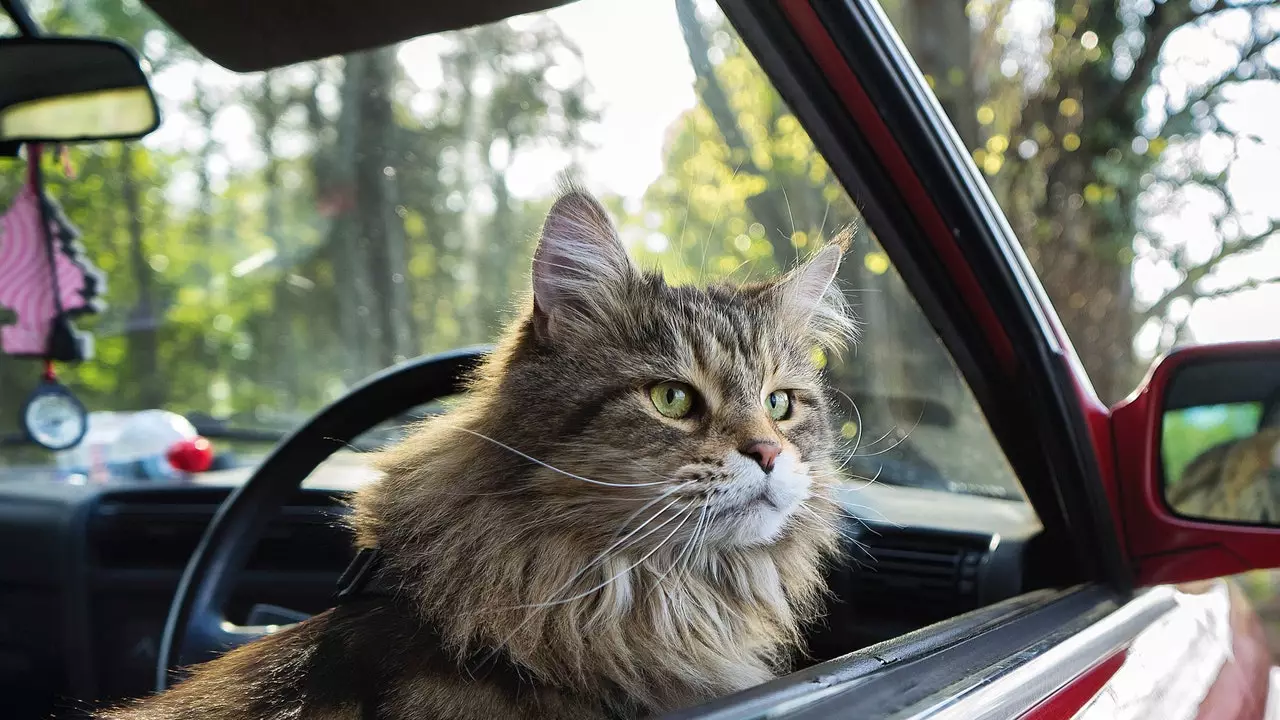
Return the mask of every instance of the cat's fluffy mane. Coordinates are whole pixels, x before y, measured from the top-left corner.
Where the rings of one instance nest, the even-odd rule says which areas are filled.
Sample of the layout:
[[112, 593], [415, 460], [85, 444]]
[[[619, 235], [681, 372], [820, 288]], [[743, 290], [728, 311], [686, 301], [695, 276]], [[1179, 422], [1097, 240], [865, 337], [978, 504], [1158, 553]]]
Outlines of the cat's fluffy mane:
[[[554, 412], [555, 396], [538, 394], [546, 385], [569, 387], [607, 369], [591, 367], [593, 349], [618, 341], [612, 333], [646, 333], [641, 315], [624, 307], [656, 293], [676, 293], [655, 276], [637, 271], [619, 244], [603, 251], [623, 253], [601, 259], [600, 249], [562, 242], [560, 255], [544, 252], [549, 232], [572, 238], [613, 229], [595, 201], [572, 189], [552, 211], [536, 261], [557, 269], [541, 279], [535, 266], [534, 289], [545, 305], [602, 277], [636, 285], [631, 295], [593, 291], [589, 302], [563, 303], [553, 319], [534, 297], [475, 376], [470, 393], [447, 414], [427, 421], [405, 441], [379, 456], [383, 479], [357, 494], [353, 523], [361, 545], [382, 548], [406, 598], [436, 627], [457, 657], [497, 648], [539, 681], [609, 702], [621, 696], [658, 712], [756, 685], [782, 671], [799, 643], [802, 624], [820, 612], [823, 589], [822, 560], [836, 549], [836, 510], [821, 481], [776, 542], [749, 547], [714, 546], [690, 541], [659, 548], [644, 560], [645, 549], [618, 552], [594, 563], [618, 532], [616, 521], [597, 520], [591, 505], [657, 496], [655, 489], [582, 486], [582, 494], [539, 492], [541, 484], [574, 482], [531, 458], [553, 465], [596, 452], [599, 439], [585, 441], [573, 435], [583, 416], [561, 417]], [[841, 245], [830, 268], [807, 279], [794, 272], [778, 281], [738, 289], [721, 286], [678, 292], [679, 302], [709, 305], [730, 300], [761, 314], [744, 316], [773, 332], [796, 333], [796, 342], [837, 347], [857, 330], [831, 280]], [[828, 441], [806, 461], [815, 478], [833, 478]], [[787, 316], [787, 293], [808, 297], [809, 310], [803, 318]], [[548, 351], [548, 332], [566, 349]], [[600, 318], [614, 318], [606, 332]]]

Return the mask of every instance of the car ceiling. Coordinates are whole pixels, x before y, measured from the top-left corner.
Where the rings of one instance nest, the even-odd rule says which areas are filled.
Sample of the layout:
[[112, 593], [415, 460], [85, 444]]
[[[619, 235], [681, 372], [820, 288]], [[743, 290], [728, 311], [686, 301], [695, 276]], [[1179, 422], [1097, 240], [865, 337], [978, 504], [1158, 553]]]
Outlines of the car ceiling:
[[169, 27], [212, 61], [234, 72], [260, 71], [306, 61], [385, 46], [419, 36], [474, 26], [566, 4], [566, 0], [275, 0], [143, 0]]

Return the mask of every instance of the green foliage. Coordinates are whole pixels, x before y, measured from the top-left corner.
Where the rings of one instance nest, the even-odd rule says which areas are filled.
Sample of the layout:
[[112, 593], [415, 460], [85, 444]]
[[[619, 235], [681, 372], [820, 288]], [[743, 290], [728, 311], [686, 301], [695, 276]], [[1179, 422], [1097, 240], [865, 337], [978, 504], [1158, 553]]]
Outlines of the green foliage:
[[1187, 408], [1166, 413], [1162, 419], [1161, 440], [1161, 451], [1166, 483], [1169, 487], [1176, 485], [1188, 465], [1203, 452], [1219, 444], [1253, 435], [1257, 430], [1262, 410], [1261, 403], [1249, 402]]
[[[81, 232], [90, 257], [108, 276], [105, 313], [76, 322], [96, 335], [96, 359], [59, 372], [91, 410], [155, 407], [225, 416], [244, 425], [291, 425], [353, 383], [402, 357], [489, 340], [523, 277], [546, 202], [517, 200], [506, 191], [506, 164], [489, 163], [494, 144], [505, 144], [508, 156], [532, 144], [573, 149], [584, 147], [580, 128], [595, 119], [578, 52], [546, 18], [525, 19], [520, 27], [503, 23], [452, 34], [439, 56], [445, 82], [420, 88], [395, 58], [394, 48], [229, 80], [135, 2], [97, 1], [35, 8], [45, 28], [64, 34], [101, 34], [120, 38], [142, 53], [152, 69], [166, 123], [191, 129], [179, 142], [106, 143], [72, 148], [66, 153], [75, 176], [67, 177], [53, 147], [46, 154], [47, 188]], [[38, 363], [0, 355], [0, 436], [16, 431], [19, 405], [39, 377]], [[0, 169], [0, 203], [8, 203], [22, 183], [21, 160]], [[253, 128], [230, 139], [216, 128], [247, 121]]]

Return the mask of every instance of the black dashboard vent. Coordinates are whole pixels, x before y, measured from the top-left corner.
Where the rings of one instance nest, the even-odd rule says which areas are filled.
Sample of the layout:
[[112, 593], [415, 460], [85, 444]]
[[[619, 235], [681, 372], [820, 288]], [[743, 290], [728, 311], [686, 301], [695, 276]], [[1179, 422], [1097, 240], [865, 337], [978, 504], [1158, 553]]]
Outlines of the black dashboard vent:
[[892, 606], [900, 611], [909, 610], [921, 617], [943, 619], [980, 606], [980, 571], [991, 546], [991, 537], [986, 535], [908, 528], [874, 526], [861, 528], [850, 536], [845, 582], [849, 584], [847, 591], [857, 604], [868, 606]]
[[[145, 490], [104, 496], [94, 509], [88, 523], [88, 545], [92, 566], [103, 571], [182, 572], [209, 523], [228, 493], [225, 489], [190, 488], [179, 490]], [[351, 552], [350, 540], [345, 533], [334, 529], [341, 521], [344, 510], [334, 497], [318, 493], [308, 495], [283, 508], [280, 517], [270, 525], [248, 563], [247, 570], [326, 570], [343, 567]]]

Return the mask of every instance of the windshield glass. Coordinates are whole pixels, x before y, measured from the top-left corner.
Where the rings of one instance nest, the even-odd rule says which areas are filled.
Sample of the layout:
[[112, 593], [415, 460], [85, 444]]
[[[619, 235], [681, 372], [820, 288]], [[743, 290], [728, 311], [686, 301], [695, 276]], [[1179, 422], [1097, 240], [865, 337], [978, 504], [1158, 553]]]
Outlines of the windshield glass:
[[[839, 394], [839, 423], [850, 478], [1019, 500], [1021, 491], [968, 388], [854, 205], [718, 8], [706, 2], [626, 3], [587, 0], [541, 14], [265, 73], [234, 75], [202, 57], [135, 3], [96, 3], [43, 15], [51, 32], [118, 36], [147, 58], [163, 114], [162, 128], [141, 142], [75, 148], [46, 162], [47, 187], [82, 233], [88, 256], [107, 275], [106, 310], [76, 322], [96, 335], [96, 358], [60, 371], [63, 380], [92, 411], [170, 410], [185, 415], [221, 449], [243, 446], [249, 458], [367, 375], [415, 355], [492, 341], [527, 286], [533, 241], [562, 171], [572, 170], [609, 205], [634, 256], [675, 282], [759, 278], [795, 262], [843, 226], [858, 228], [840, 277], [866, 327], [857, 350], [825, 361]], [[0, 357], [0, 463], [15, 469], [52, 464], [51, 454], [22, 442], [14, 419], [41, 371], [33, 360]], [[22, 182], [19, 162], [0, 174], [0, 199], [9, 202]]]

